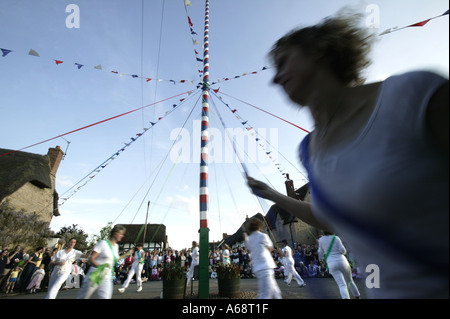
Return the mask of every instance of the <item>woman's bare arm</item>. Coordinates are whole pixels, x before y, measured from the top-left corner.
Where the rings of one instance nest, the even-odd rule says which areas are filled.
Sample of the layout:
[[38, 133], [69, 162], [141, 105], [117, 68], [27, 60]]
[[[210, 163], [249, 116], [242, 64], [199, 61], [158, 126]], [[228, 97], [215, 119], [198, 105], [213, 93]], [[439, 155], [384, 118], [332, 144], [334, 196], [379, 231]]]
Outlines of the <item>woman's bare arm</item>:
[[295, 199], [280, 193], [270, 187], [264, 183], [254, 179], [248, 176], [248, 184], [254, 194], [260, 197], [270, 200], [274, 202], [281, 208], [291, 214], [297, 217], [304, 222], [312, 226], [322, 230], [329, 230], [330, 227], [319, 221], [315, 217], [309, 203]]

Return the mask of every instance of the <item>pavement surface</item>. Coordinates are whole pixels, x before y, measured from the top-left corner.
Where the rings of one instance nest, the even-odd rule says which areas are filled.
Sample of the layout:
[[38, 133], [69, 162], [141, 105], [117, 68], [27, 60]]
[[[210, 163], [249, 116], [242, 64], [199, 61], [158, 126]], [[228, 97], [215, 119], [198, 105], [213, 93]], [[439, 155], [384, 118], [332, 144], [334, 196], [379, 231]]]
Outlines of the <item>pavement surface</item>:
[[[293, 279], [289, 287], [287, 286], [282, 279], [276, 279], [277, 283], [281, 290], [283, 299], [340, 299], [340, 295], [338, 287], [333, 278], [305, 278], [306, 287], [299, 287]], [[137, 285], [132, 283], [124, 293], [120, 293], [116, 290], [122, 285], [115, 285], [112, 299], [149, 299], [160, 300], [162, 289], [162, 281], [149, 281], [143, 283], [143, 289], [140, 293], [136, 291]], [[240, 284], [240, 289], [241, 293], [239, 297], [233, 299], [257, 299], [258, 286], [257, 279], [241, 279]], [[46, 295], [46, 291], [39, 291], [33, 294], [25, 293], [16, 293], [10, 294], [0, 293], [0, 297], [1, 301], [19, 299], [44, 299]], [[65, 290], [61, 289], [58, 294], [57, 299], [76, 299], [78, 295], [79, 289], [74, 288]], [[186, 289], [185, 299], [193, 300], [198, 298], [198, 281], [194, 281]], [[209, 283], [210, 299], [230, 299], [218, 296], [218, 281], [210, 278]], [[354, 279], [360, 291], [362, 300], [366, 298], [365, 281], [361, 279]], [[93, 299], [97, 299], [94, 293]]]

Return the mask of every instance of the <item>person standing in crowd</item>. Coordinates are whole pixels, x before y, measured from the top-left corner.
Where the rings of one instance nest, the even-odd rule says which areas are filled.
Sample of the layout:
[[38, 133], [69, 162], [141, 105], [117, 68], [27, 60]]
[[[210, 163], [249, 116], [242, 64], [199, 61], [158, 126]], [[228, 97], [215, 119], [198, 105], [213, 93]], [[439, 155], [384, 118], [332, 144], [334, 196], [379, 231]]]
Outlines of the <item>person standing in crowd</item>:
[[[291, 100], [300, 106], [309, 108], [315, 123], [315, 129], [302, 140], [299, 150], [300, 158], [308, 173], [311, 202], [306, 202], [293, 199], [250, 177], [247, 183], [254, 194], [274, 202], [281, 208], [318, 229], [340, 234], [357, 257], [362, 269], [373, 264], [378, 265], [380, 272], [380, 287], [367, 292], [374, 298], [449, 298], [449, 240], [449, 80], [434, 72], [419, 70], [391, 76], [380, 82], [364, 83], [364, 70], [371, 63], [369, 56], [375, 36], [362, 22], [364, 15], [342, 10], [337, 15], [325, 18], [317, 24], [293, 30], [277, 41], [270, 54], [276, 68], [274, 82], [282, 87]], [[417, 185], [427, 185], [421, 189], [419, 201]], [[428, 254], [416, 254], [425, 250]]]
[[117, 290], [121, 293], [124, 293], [125, 291], [128, 287], [134, 275], [136, 275], [137, 292], [141, 292], [142, 290], [142, 274], [143, 266], [145, 259], [145, 253], [143, 249], [143, 244], [139, 243], [136, 247], [134, 255], [134, 260], [130, 270], [128, 274], [128, 276], [122, 287]]
[[44, 271], [45, 266], [42, 262], [38, 269], [36, 269], [32, 276], [30, 281], [27, 287], [25, 288], [31, 293], [35, 293], [36, 291], [36, 289], [40, 289], [41, 282], [45, 275], [45, 269]]
[[297, 272], [294, 267], [294, 262], [292, 250], [288, 245], [287, 240], [283, 239], [281, 243], [283, 247], [280, 252], [280, 254], [282, 258], [282, 262], [285, 268], [285, 274], [286, 278], [285, 283], [289, 286], [292, 279], [293, 277], [297, 284], [301, 287], [307, 286], [306, 285], [306, 284], [299, 274]]
[[187, 285], [189, 285], [191, 280], [192, 280], [194, 273], [195, 266], [198, 266], [199, 264], [199, 250], [198, 243], [195, 241], [193, 241], [192, 244], [192, 251], [191, 255], [192, 259], [189, 268], [189, 270], [186, 276], [187, 278]]
[[[77, 298], [80, 299], [89, 299], [95, 291], [100, 299], [111, 299], [113, 294], [113, 282], [114, 276], [113, 272], [116, 264], [119, 258], [118, 243], [122, 240], [127, 229], [121, 225], [115, 225], [111, 230], [109, 238], [105, 240], [102, 240], [96, 244], [88, 259], [91, 266], [83, 281], [83, 283]], [[129, 255], [125, 254], [120, 258], [124, 258]]]
[[258, 299], [282, 299], [281, 292], [275, 280], [275, 274], [274, 270], [276, 266], [271, 254], [273, 249], [273, 245], [268, 235], [261, 232], [263, 226], [263, 222], [256, 218], [252, 218], [249, 222], [246, 231], [244, 234], [245, 247], [249, 250], [252, 266], [252, 271], [256, 276], [258, 280]]
[[24, 293], [27, 289], [27, 287], [30, 282], [31, 278], [40, 265], [42, 258], [43, 247], [37, 247], [34, 254], [30, 257], [28, 259], [26, 263], [20, 276], [19, 283], [19, 291]]
[[360, 294], [358, 289], [352, 278], [351, 268], [346, 257], [345, 259], [346, 250], [342, 243], [341, 239], [337, 236], [329, 232], [324, 232], [324, 235], [319, 240], [319, 258], [320, 260], [324, 259], [329, 272], [333, 277], [339, 288], [342, 299], [350, 299], [348, 289], [355, 298], [359, 299]]
[[10, 271], [5, 267], [10, 264], [10, 260], [8, 254], [8, 249], [4, 248], [1, 253], [0, 260], [0, 291], [3, 286], [3, 283], [5, 279], [7, 274]]
[[227, 244], [223, 244], [224, 248], [222, 253], [223, 259], [223, 264], [226, 265], [231, 263], [230, 255], [230, 251], [231, 249]]
[[14, 251], [10, 252], [9, 255], [10, 263], [5, 267], [9, 270], [8, 271], [15, 268], [15, 266], [18, 266], [19, 262], [23, 260], [23, 254], [21, 250], [21, 246], [19, 245], [17, 245], [14, 249]]
[[22, 268], [18, 266], [16, 266], [10, 271], [9, 276], [7, 282], [8, 282], [6, 288], [6, 294], [11, 293], [14, 291], [14, 287], [20, 272], [21, 270], [22, 272]]
[[45, 299], [55, 299], [62, 285], [67, 279], [70, 275], [72, 270], [72, 265], [75, 260], [87, 257], [84, 253], [78, 250], [74, 249], [76, 242], [76, 238], [71, 238], [68, 242], [65, 249], [61, 249], [53, 256], [52, 260], [49, 265], [54, 266], [52, 271], [50, 277], [47, 294]]

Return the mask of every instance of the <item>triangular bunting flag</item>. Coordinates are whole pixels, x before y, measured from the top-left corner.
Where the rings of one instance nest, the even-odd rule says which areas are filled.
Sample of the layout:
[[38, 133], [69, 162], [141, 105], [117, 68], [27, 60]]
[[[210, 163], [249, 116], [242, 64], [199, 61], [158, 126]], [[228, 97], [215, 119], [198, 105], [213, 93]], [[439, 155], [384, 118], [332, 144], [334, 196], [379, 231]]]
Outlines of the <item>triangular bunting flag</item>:
[[441, 15], [448, 15], [449, 14], [449, 10], [446, 11], [446, 12]]
[[101, 64], [98, 65], [93, 68], [97, 69], [102, 70], [102, 68]]
[[192, 39], [194, 45], [201, 45], [201, 43], [194, 39]]
[[220, 88], [216, 89], [214, 89], [212, 90], [216, 93], [218, 93]]
[[57, 65], [60, 64], [62, 64], [64, 62], [59, 60], [54, 60]]
[[423, 21], [422, 21], [415, 24], [408, 26], [411, 27], [419, 27], [423, 26], [431, 20], [432, 19], [428, 19]]
[[12, 52], [12, 50], [4, 49], [0, 49], [2, 52], [2, 57], [4, 57], [11, 52]]
[[191, 4], [190, 0], [184, 0], [184, 4], [187, 8], [187, 6], [192, 6], [192, 2]]
[[188, 21], [190, 26], [192, 27], [193, 26], [193, 22], [192, 24], [190, 17], [188, 15]]
[[30, 48], [29, 55], [40, 57], [40, 56], [35, 50], [31, 49]]
[[73, 63], [78, 67], [76, 68], [81, 69], [82, 66], [83, 68], [83, 65], [78, 63]]

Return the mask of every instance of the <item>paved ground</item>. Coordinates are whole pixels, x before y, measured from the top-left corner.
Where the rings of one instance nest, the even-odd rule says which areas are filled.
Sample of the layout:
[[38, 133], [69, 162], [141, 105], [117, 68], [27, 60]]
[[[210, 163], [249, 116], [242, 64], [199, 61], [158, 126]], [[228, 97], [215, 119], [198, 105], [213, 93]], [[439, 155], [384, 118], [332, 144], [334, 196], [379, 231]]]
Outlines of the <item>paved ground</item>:
[[[290, 286], [287, 286], [282, 279], [278, 279], [277, 282], [282, 293], [283, 299], [340, 299], [338, 287], [332, 278], [305, 278], [306, 286], [300, 288], [293, 279]], [[116, 290], [122, 286], [118, 285], [114, 287], [113, 299], [160, 299], [162, 288], [162, 281], [144, 282], [142, 292], [136, 292], [136, 284], [131, 284], [123, 295]], [[241, 287], [241, 294], [239, 299], [256, 299], [257, 295], [257, 279], [241, 279], [240, 283]], [[14, 299], [44, 299], [46, 292], [40, 292], [33, 294], [9, 294], [1, 293], [0, 298], [4, 301]], [[61, 290], [56, 299], [76, 299], [80, 289], [69, 289], [67, 290]], [[187, 288], [185, 298], [188, 299], [197, 299], [198, 293], [198, 282], [194, 281], [193, 285]], [[210, 299], [219, 299], [217, 280], [210, 280]], [[366, 298], [364, 280], [356, 280], [355, 282], [360, 290], [362, 298]]]

